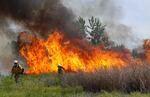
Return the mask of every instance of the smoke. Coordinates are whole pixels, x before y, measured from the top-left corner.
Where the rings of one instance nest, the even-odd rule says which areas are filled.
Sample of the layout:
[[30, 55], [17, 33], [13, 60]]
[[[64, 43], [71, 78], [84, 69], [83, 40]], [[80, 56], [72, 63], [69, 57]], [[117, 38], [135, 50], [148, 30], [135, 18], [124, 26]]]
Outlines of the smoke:
[[9, 23], [5, 21], [7, 20], [0, 20], [0, 73], [4, 73], [5, 70], [9, 70], [5, 68], [9, 68], [10, 65], [13, 57], [12, 50], [11, 44], [10, 46], [11, 40], [12, 42], [15, 36], [15, 33], [11, 33], [7, 27], [10, 26], [7, 24]]
[[7, 73], [11, 70], [12, 64], [14, 59], [17, 58], [17, 55], [15, 51], [16, 50], [15, 45], [17, 37], [17, 32], [22, 31], [24, 29], [26, 29], [22, 27], [21, 24], [19, 24], [16, 22], [8, 18], [2, 18], [4, 19], [0, 19], [0, 74], [6, 74], [7, 71]]
[[[10, 41], [5, 35], [1, 35], [0, 38], [0, 42], [1, 40], [0, 45], [0, 73], [2, 73], [4, 69], [5, 71], [7, 67], [8, 69], [9, 67], [7, 66], [10, 66], [11, 62], [10, 64], [12, 56], [13, 54], [12, 55], [12, 50], [9, 44], [10, 42]], [[2, 32], [1, 30], [0, 32]]]
[[44, 38], [46, 38], [51, 31], [56, 30], [60, 31], [64, 33], [66, 37], [71, 38], [69, 39], [80, 37], [76, 28], [74, 24], [74, 15], [71, 10], [70, 10], [63, 6], [63, 4], [59, 1], [61, 0], [0, 0], [0, 47], [0, 71], [4, 70], [3, 71], [10, 69], [12, 63], [12, 59], [13, 60], [17, 58], [18, 60], [18, 54], [16, 54], [17, 46], [16, 48], [17, 38], [18, 32], [23, 31], [29, 31], [33, 34], [39, 35]]
[[24, 24], [24, 26], [36, 34], [38, 34], [44, 37], [48, 37], [46, 36], [53, 30], [58, 30], [62, 32], [67, 36], [69, 37], [73, 36], [74, 37], [78, 36], [78, 35], [74, 27], [73, 20], [74, 20], [74, 16], [72, 12], [65, 7], [64, 7], [60, 1], [61, 0], [0, 0], [0, 16], [3, 17], [9, 17]]
[[63, 0], [63, 3], [66, 7], [71, 8], [78, 18], [78, 16], [80, 16], [86, 18], [90, 18], [92, 16], [99, 18], [100, 18], [101, 22], [106, 25], [106, 31], [107, 31], [110, 38], [112, 40], [117, 44], [124, 44], [126, 47], [131, 48], [131, 49], [136, 47], [138, 43], [139, 45], [141, 41], [137, 41], [140, 40], [134, 35], [131, 27], [126, 25], [122, 23], [121, 22], [122, 19], [124, 14], [123, 15], [123, 10], [121, 6], [119, 6], [118, 0]]
[[35, 34], [42, 36], [43, 38], [47, 37], [50, 32], [54, 30], [56, 30], [60, 31], [64, 33], [66, 37], [69, 37], [70, 39], [75, 38], [79, 38], [80, 36], [79, 31], [74, 24], [74, 20], [79, 16], [83, 17], [88, 18], [92, 16], [99, 17], [103, 23], [107, 25], [107, 30], [109, 33], [110, 38], [119, 44], [124, 44], [128, 46], [129, 42], [132, 48], [136, 39], [132, 34], [132, 29], [129, 27], [121, 23], [120, 21], [123, 15], [121, 9], [117, 6], [116, 1], [117, 0], [0, 0], [0, 53], [0, 71], [5, 68], [7, 68], [11, 66], [6, 64], [11, 64], [13, 59], [17, 57], [15, 53], [15, 47], [14, 45], [17, 38], [17, 32], [24, 31], [28, 30]]

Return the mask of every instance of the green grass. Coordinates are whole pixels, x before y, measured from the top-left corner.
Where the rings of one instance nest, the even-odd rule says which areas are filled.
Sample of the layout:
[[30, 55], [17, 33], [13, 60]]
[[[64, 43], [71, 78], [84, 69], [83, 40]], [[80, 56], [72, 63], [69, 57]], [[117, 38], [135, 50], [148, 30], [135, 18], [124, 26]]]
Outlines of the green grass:
[[66, 85], [62, 85], [55, 74], [43, 74], [39, 75], [25, 75], [21, 76], [20, 82], [17, 85], [14, 80], [14, 79], [9, 76], [0, 76], [0, 97], [150, 97], [150, 93], [146, 94], [138, 93], [140, 92], [135, 92], [130, 94], [126, 94], [119, 92], [113, 92], [109, 93], [104, 91], [101, 93], [89, 93], [84, 91], [81, 86], [71, 87]]
[[63, 86], [59, 84], [61, 82], [56, 78], [58, 77], [46, 74], [41, 74], [43, 75], [27, 75], [21, 76], [20, 82], [17, 85], [14, 81], [14, 79], [9, 76], [3, 77], [0, 78], [0, 97], [69, 97], [73, 95], [83, 95], [84, 93], [82, 88], [80, 87], [75, 87]]

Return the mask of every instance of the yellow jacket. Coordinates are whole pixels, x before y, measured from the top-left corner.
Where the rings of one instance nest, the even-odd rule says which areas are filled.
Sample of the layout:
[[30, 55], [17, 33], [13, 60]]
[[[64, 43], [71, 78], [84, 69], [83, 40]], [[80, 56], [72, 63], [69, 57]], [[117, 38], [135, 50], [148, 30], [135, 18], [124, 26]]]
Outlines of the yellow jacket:
[[20, 64], [16, 64], [18, 65], [15, 65], [12, 67], [12, 71], [10, 71], [14, 74], [21, 74], [22, 73], [22, 69], [23, 69], [21, 65]]

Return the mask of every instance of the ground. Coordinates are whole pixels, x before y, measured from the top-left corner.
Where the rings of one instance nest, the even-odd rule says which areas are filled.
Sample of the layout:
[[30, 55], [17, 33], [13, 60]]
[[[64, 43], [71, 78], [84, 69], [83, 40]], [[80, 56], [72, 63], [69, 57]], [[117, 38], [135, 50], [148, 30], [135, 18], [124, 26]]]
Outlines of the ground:
[[143, 94], [138, 92], [130, 93], [132, 94], [127, 94], [119, 92], [113, 91], [115, 92], [109, 92], [109, 93], [104, 91], [100, 93], [94, 93], [88, 92], [83, 90], [83, 88], [79, 86], [73, 87], [72, 87], [65, 85], [59, 83], [61, 83], [57, 77], [56, 74], [41, 74], [39, 75], [25, 75], [21, 76], [20, 82], [17, 85], [14, 80], [14, 79], [9, 76], [0, 76], [0, 97], [150, 97], [150, 93], [143, 93]]

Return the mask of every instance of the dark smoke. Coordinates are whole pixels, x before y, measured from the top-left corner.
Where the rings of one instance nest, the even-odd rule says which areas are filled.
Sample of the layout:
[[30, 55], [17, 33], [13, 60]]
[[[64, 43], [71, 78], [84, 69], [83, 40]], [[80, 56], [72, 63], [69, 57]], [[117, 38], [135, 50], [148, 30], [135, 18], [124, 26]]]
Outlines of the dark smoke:
[[25, 31], [30, 31], [30, 33], [42, 36], [44, 38], [46, 38], [49, 33], [55, 30], [63, 32], [65, 35], [67, 37], [71, 39], [73, 38], [77, 38], [80, 36], [76, 30], [76, 28], [74, 22], [74, 15], [71, 10], [68, 9], [62, 5], [61, 0], [0, 0], [0, 47], [0, 73], [5, 73], [11, 69], [12, 65], [14, 59], [18, 59], [20, 58], [17, 52], [19, 53], [17, 47], [17, 40], [18, 32]]
[[35, 32], [44, 37], [46, 37], [51, 31], [56, 30], [61, 31], [70, 37], [71, 36], [78, 36], [78, 35], [75, 30], [73, 22], [74, 18], [74, 16], [72, 12], [66, 8], [61, 4], [60, 0], [0, 0], [0, 16], [1, 18], [5, 17], [9, 17], [22, 23], [30, 30], [33, 32]]

